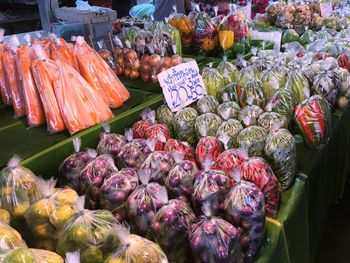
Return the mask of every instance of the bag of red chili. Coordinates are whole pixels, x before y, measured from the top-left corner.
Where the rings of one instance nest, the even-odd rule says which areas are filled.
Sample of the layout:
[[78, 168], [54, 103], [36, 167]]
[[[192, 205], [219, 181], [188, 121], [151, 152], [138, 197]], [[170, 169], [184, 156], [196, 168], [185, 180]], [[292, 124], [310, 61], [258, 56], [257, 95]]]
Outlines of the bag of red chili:
[[141, 118], [142, 119], [136, 122], [132, 125], [133, 137], [135, 139], [140, 138], [145, 139], [146, 137], [145, 130], [155, 123], [155, 112], [151, 110], [148, 108], [147, 108], [143, 110], [144, 111], [140, 114]]
[[194, 149], [189, 143], [182, 141], [174, 139], [170, 139], [168, 140], [167, 140], [164, 146], [164, 151], [171, 152], [180, 152], [184, 155], [184, 159], [186, 160], [195, 161], [195, 151]]
[[304, 101], [300, 104], [295, 107], [295, 111], [294, 118], [296, 124], [307, 145], [312, 148], [318, 148], [321, 144], [325, 143], [328, 136], [330, 130], [331, 118], [330, 109], [328, 103], [322, 96], [318, 95], [314, 95]]
[[158, 151], [162, 151], [165, 143], [170, 137], [170, 134], [168, 129], [165, 125], [156, 123], [152, 125], [145, 130], [145, 135], [147, 139], [153, 139], [157, 140], [157, 142], [155, 146], [155, 150]]
[[277, 178], [269, 164], [262, 158], [258, 157], [252, 157], [247, 159], [242, 163], [240, 171], [242, 179], [248, 181], [253, 182], [263, 192], [265, 199], [265, 208], [267, 216], [276, 217], [278, 210], [279, 200], [281, 191], [278, 182]]

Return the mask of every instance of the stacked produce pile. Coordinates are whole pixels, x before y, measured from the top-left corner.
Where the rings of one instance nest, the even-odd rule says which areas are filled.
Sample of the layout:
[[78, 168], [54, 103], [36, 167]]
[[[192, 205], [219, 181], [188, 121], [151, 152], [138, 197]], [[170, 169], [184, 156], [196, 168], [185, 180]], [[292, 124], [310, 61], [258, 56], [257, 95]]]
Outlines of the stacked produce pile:
[[[127, 90], [114, 73], [95, 51], [88, 46], [82, 37], [78, 37], [75, 45], [69, 44], [62, 39], [52, 36], [46, 39], [35, 39], [31, 41], [29, 35], [25, 35], [26, 45], [21, 45], [15, 35], [11, 38], [9, 43], [0, 43], [0, 87], [2, 100], [5, 105], [12, 106], [16, 117], [27, 117], [28, 125], [32, 127], [43, 125], [47, 123], [48, 130], [53, 133], [62, 131], [66, 129], [72, 134], [97, 124], [111, 119], [113, 115], [110, 109], [121, 107], [124, 102], [130, 97]], [[4, 34], [3, 29], [0, 33], [1, 40]]]
[[284, 1], [279, 1], [270, 4], [266, 10], [266, 14], [259, 17], [257, 22], [260, 26], [265, 25], [272, 25], [278, 27], [287, 29], [291, 28], [295, 28], [300, 29], [306, 26], [312, 29], [319, 30], [323, 27], [339, 30], [346, 28], [348, 24], [348, 20], [344, 16], [340, 16], [336, 14], [334, 14], [326, 18], [321, 16], [321, 4], [318, 2], [309, 2], [287, 3]]

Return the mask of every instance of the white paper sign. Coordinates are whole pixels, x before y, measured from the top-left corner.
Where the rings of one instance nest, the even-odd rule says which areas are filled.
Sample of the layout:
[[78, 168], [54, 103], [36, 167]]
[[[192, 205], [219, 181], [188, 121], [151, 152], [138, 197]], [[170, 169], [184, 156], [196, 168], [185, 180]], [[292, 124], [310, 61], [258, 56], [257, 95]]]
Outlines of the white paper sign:
[[280, 31], [266, 32], [262, 32], [254, 30], [253, 29], [251, 39], [254, 40], [261, 40], [270, 41], [274, 43], [274, 49], [276, 50], [280, 50], [281, 44], [282, 33]]
[[328, 17], [332, 14], [333, 6], [332, 8], [332, 4], [331, 2], [327, 2], [325, 3], [321, 3], [321, 16], [324, 17]]
[[158, 74], [158, 79], [163, 91], [164, 96], [168, 106], [171, 110], [171, 111], [175, 112], [188, 105], [203, 97], [207, 92], [202, 78], [199, 72], [199, 69], [196, 61], [191, 61], [189, 62], [180, 64]]

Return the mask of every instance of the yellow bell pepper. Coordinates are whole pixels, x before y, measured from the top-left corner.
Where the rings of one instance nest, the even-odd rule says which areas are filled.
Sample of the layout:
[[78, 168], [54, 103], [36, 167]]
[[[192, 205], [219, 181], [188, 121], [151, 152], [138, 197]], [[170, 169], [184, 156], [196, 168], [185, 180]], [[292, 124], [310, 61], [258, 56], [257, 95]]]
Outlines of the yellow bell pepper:
[[219, 41], [221, 46], [225, 51], [229, 49], [233, 46], [234, 42], [234, 32], [230, 30], [223, 30], [219, 31]]

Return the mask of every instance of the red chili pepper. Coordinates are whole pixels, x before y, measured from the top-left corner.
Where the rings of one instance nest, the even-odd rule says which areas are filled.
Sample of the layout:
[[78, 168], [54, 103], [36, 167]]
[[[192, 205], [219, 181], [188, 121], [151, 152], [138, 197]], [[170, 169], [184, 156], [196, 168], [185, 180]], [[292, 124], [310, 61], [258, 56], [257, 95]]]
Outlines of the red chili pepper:
[[321, 130], [322, 134], [322, 136], [323, 138], [326, 134], [326, 124], [325, 117], [323, 113], [323, 111], [321, 107], [318, 102], [319, 101], [313, 100], [310, 101], [312, 107], [314, 108], [317, 113], [316, 115], [318, 122], [320, 125]]
[[300, 127], [303, 131], [304, 134], [311, 145], [315, 145], [314, 137], [311, 130], [311, 127], [310, 127], [306, 118], [305, 111], [304, 112], [305, 106], [299, 104], [294, 108], [296, 109], [295, 114], [297, 122], [298, 123], [302, 126]]
[[339, 67], [347, 69], [346, 68], [348, 67], [349, 63], [349, 59], [347, 55], [345, 54], [343, 54], [339, 56], [337, 62], [338, 60], [338, 63]]

